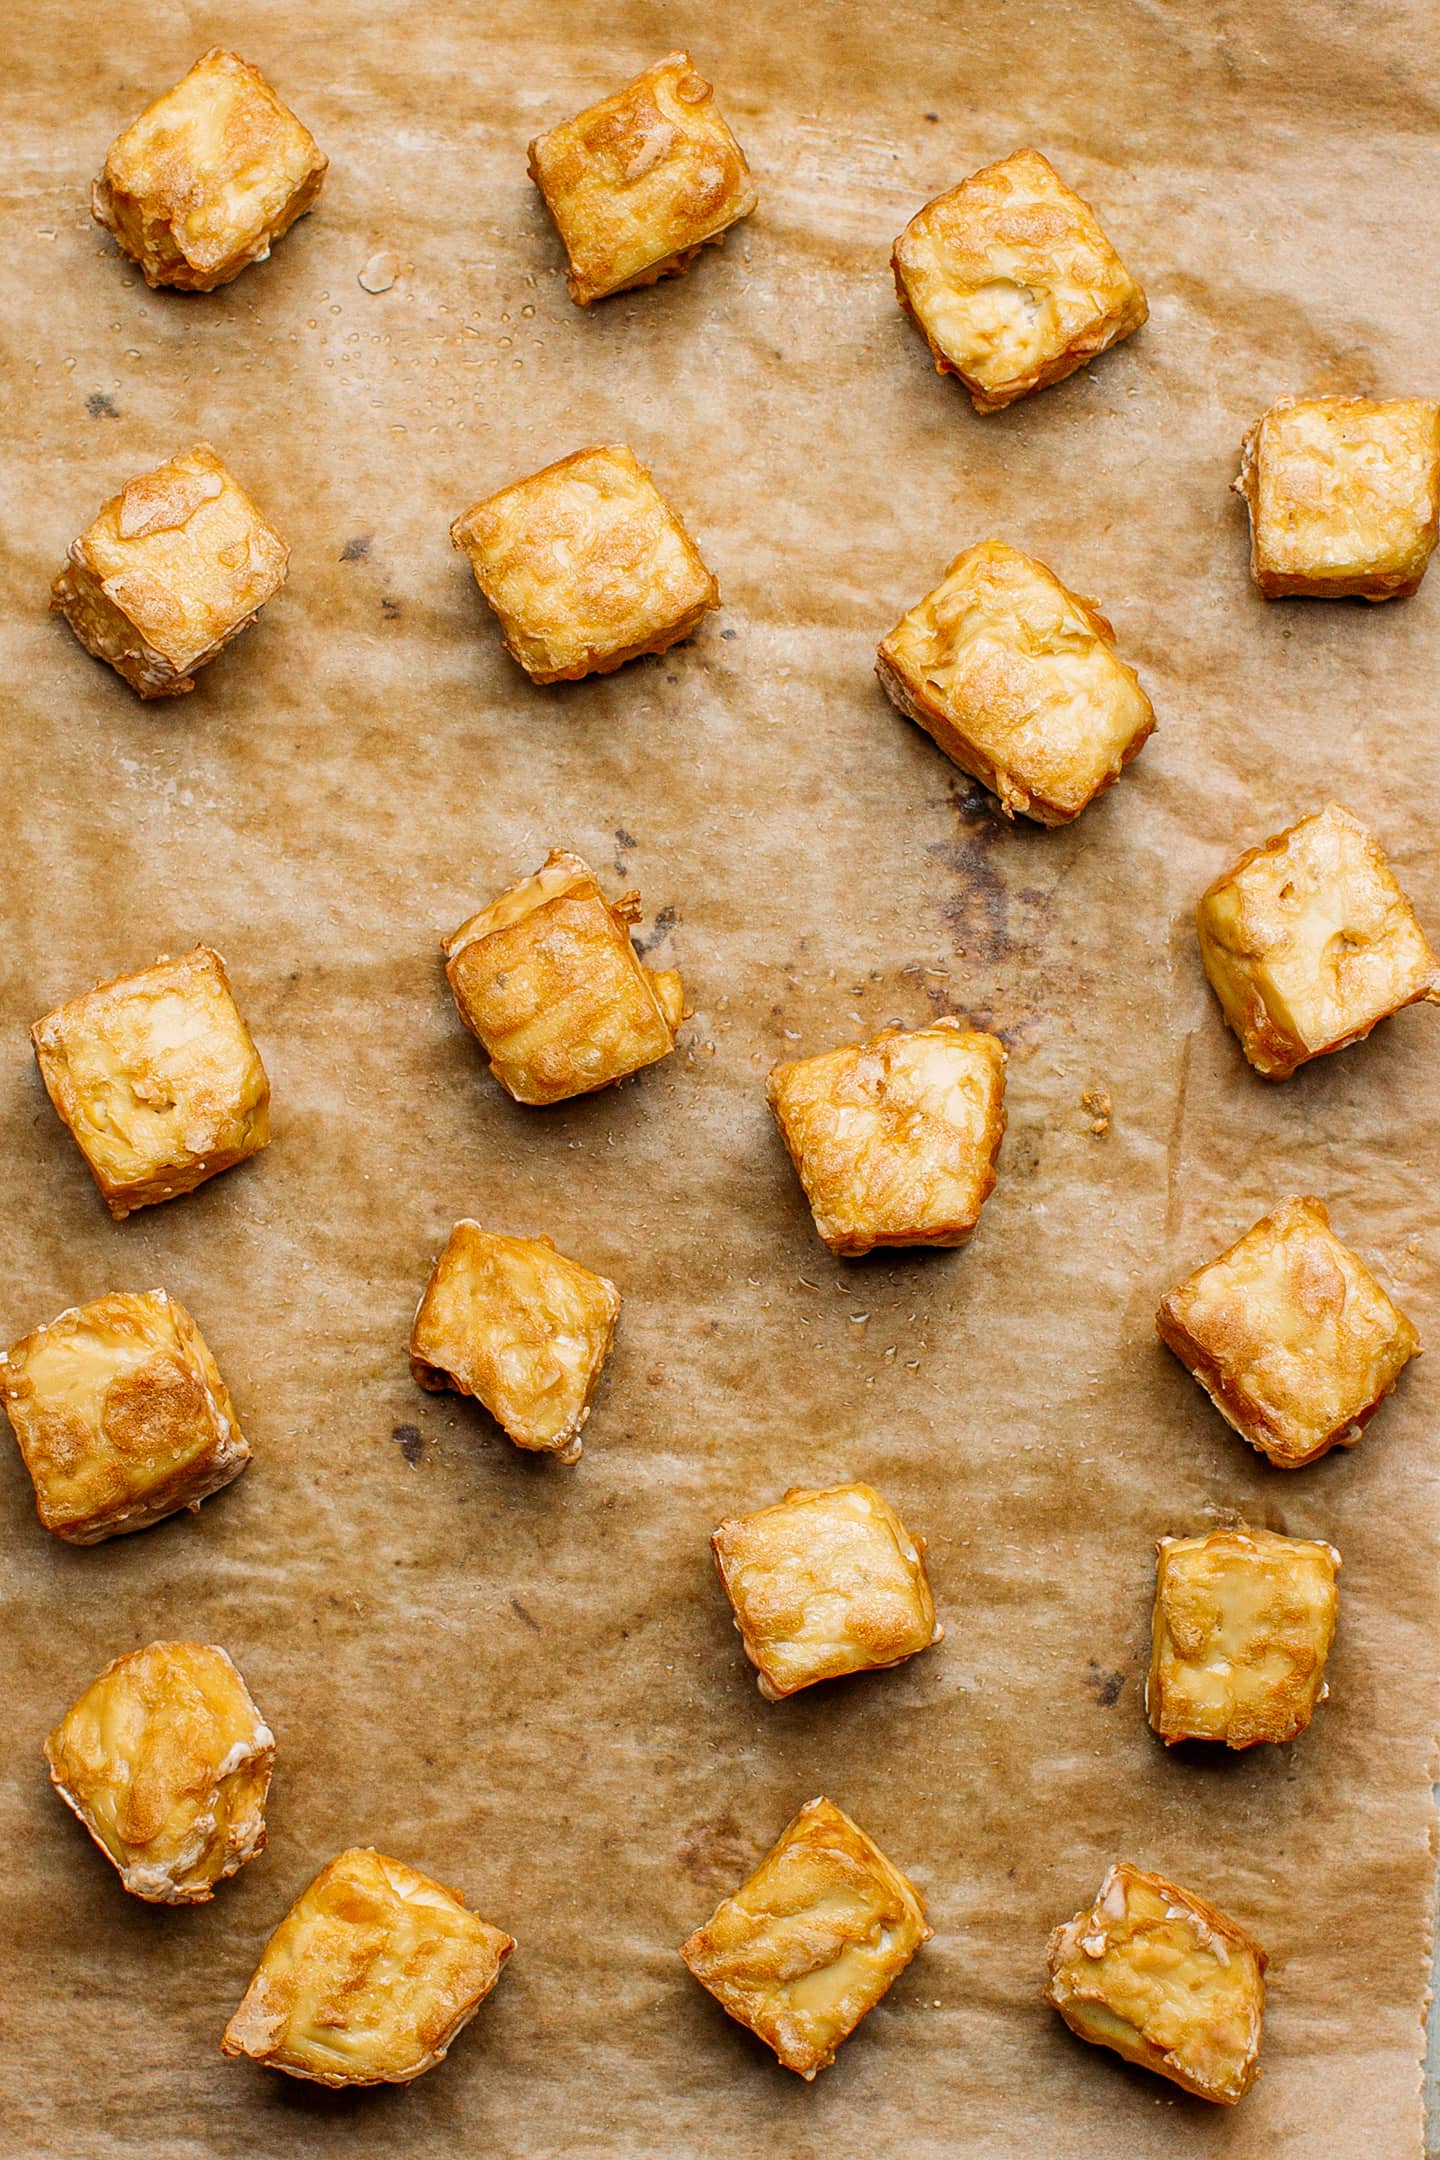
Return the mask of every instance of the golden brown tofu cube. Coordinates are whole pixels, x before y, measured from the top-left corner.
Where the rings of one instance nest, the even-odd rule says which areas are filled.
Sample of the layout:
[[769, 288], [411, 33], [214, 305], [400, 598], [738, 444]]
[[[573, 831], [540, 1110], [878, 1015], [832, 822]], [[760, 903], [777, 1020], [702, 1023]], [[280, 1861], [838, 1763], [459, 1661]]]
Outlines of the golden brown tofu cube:
[[314, 202], [328, 166], [309, 133], [278, 98], [261, 73], [234, 53], [218, 47], [208, 50], [186, 75], [133, 122], [113, 143], [92, 193], [92, 215], [114, 234], [123, 252], [139, 266], [148, 284], [204, 292], [230, 281], [251, 262], [266, 259], [272, 246]]
[[1252, 575], [1263, 596], [1359, 597], [1376, 602], [1416, 592], [1440, 533], [1440, 403], [1430, 399], [1372, 400], [1356, 396], [1281, 399], [1251, 427], [1242, 447], [1241, 471], [1232, 488], [1247, 502], [1251, 521]]
[[898, 1664], [942, 1639], [926, 1572], [924, 1539], [911, 1536], [890, 1504], [869, 1484], [856, 1483], [826, 1490], [791, 1488], [780, 1502], [746, 1517], [725, 1519], [711, 1538], [716, 1566], [763, 1697], [774, 1702], [824, 1679]]
[[1329, 1545], [1238, 1526], [1159, 1540], [1150, 1668], [1146, 1688], [1146, 1708], [1151, 1727], [1170, 1745], [1186, 1740], [1218, 1741], [1237, 1751], [1262, 1742], [1289, 1742], [1307, 1728], [1316, 1705], [1329, 1693], [1323, 1677], [1337, 1619], [1339, 1554]]
[[80, 1148], [113, 1217], [121, 1220], [133, 1211], [185, 1193], [268, 1145], [270, 1084], [254, 1044], [235, 1004], [222, 959], [211, 948], [202, 947], [82, 993], [38, 1020], [30, 1030], [37, 1062], [51, 1101]]
[[256, 1856], [266, 1845], [264, 1811], [276, 1746], [235, 1665], [221, 1648], [195, 1642], [159, 1642], [114, 1660], [83, 1693], [46, 1740], [44, 1751], [54, 1787], [117, 1869], [127, 1892], [164, 1905], [202, 1903], [212, 1899], [214, 1886]]
[[805, 1191], [821, 1238], [837, 1256], [860, 1256], [879, 1246], [924, 1244], [953, 1247], [966, 1242], [995, 1183], [995, 1160], [1005, 1128], [1004, 1077], [1006, 1054], [998, 1038], [945, 1016], [916, 1031], [886, 1029], [869, 1042], [774, 1066], [767, 1078], [766, 1095]]
[[823, 1797], [804, 1805], [753, 1874], [682, 1947], [680, 1954], [693, 1974], [731, 2016], [769, 2045], [784, 2066], [809, 2080], [833, 2062], [839, 2046], [883, 1996], [931, 1933], [920, 1894], [849, 1817]]
[[1068, 822], [1117, 779], [1155, 727], [1153, 709], [1132, 668], [1117, 656], [1112, 626], [1092, 603], [1070, 592], [1044, 565], [1002, 542], [986, 540], [951, 562], [940, 585], [908, 612], [878, 647], [877, 673], [893, 704], [927, 731], [950, 758], [997, 796], [1007, 818], [1018, 812], [1050, 827]]
[[676, 970], [653, 971], [640, 964], [628, 927], [639, 916], [639, 895], [630, 891], [614, 904], [607, 901], [587, 864], [572, 852], [552, 851], [543, 867], [472, 917], [443, 942], [448, 976], [462, 1021], [489, 1055], [492, 1074], [517, 1102], [542, 1106], [602, 1088], [670, 1054], [684, 1013], [684, 990]]
[[530, 142], [529, 168], [559, 232], [569, 260], [568, 290], [578, 305], [684, 272], [705, 244], [722, 245], [726, 228], [755, 209], [757, 199], [744, 155], [714, 101], [712, 89], [683, 52], [672, 52], [621, 90]]
[[68, 1543], [86, 1545], [149, 1526], [184, 1507], [196, 1512], [203, 1500], [236, 1478], [251, 1458], [227, 1390], [194, 1321], [179, 1302], [160, 1291], [116, 1294], [67, 1311], [22, 1339], [0, 1358], [0, 1394], [36, 1492], [37, 1511], [44, 1526]]
[[1202, 1386], [1230, 1425], [1278, 1467], [1300, 1467], [1339, 1445], [1351, 1447], [1421, 1344], [1415, 1327], [1391, 1300], [1360, 1257], [1334, 1237], [1325, 1204], [1315, 1197], [1291, 1197], [1161, 1300], [1156, 1332]]
[[1050, 1938], [1047, 1998], [1079, 2037], [1112, 2048], [1126, 2059], [1168, 2078], [1196, 2096], [1229, 2106], [1239, 2101], [1255, 2081], [1263, 2020], [1266, 1953], [1241, 1925], [1201, 1897], [1123, 1862], [1109, 1869], [1093, 1906], [1056, 1930]]
[[71, 543], [66, 567], [53, 582], [51, 603], [89, 652], [109, 663], [144, 700], [191, 692], [195, 673], [218, 656], [285, 581], [289, 550], [208, 443], [201, 443], [132, 481], [104, 505], [89, 528]]
[[468, 1910], [460, 1894], [373, 1848], [349, 1848], [327, 1864], [295, 1903], [267, 1943], [253, 1978], [223, 2037], [222, 2051], [331, 2087], [407, 2082], [438, 2064], [495, 1984], [515, 1940]]
[[1349, 811], [1333, 803], [1248, 851], [1204, 892], [1197, 908], [1197, 931], [1204, 970], [1250, 1063], [1267, 1079], [1287, 1080], [1300, 1065], [1364, 1038], [1379, 1021], [1418, 1001], [1440, 1002], [1440, 965], [1373, 835]]
[[541, 684], [610, 672], [637, 656], [661, 653], [693, 633], [706, 613], [720, 604], [719, 588], [678, 516], [660, 494], [649, 472], [625, 445], [581, 450], [478, 502], [451, 526], [451, 540], [469, 559], [478, 586], [499, 619], [506, 648], [534, 681]]
[[472, 1220], [457, 1222], [433, 1270], [415, 1317], [410, 1346], [412, 1373], [422, 1388], [455, 1391], [477, 1398], [515, 1444], [523, 1449], [553, 1452], [561, 1462], [572, 1463], [581, 1457], [583, 1432], [622, 1304], [614, 1284], [559, 1253], [550, 1238], [522, 1239], [487, 1231]]
[[1042, 154], [1025, 148], [980, 171], [924, 206], [895, 243], [892, 266], [899, 301], [926, 338], [939, 372], [958, 374], [979, 413], [993, 412], [1072, 373], [1142, 326], [1148, 313], [1145, 295], [1111, 246], [1089, 205], [1065, 185]]

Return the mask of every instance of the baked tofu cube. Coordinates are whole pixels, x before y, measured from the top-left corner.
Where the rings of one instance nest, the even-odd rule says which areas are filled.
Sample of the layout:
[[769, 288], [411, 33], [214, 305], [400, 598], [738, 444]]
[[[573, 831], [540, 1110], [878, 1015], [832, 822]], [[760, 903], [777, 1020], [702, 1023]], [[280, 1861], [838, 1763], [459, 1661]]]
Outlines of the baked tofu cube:
[[1159, 1540], [1151, 1660], [1146, 1690], [1148, 1722], [1168, 1745], [1189, 1740], [1220, 1742], [1237, 1751], [1262, 1742], [1290, 1742], [1308, 1726], [1316, 1704], [1328, 1694], [1323, 1675], [1337, 1620], [1339, 1555], [1331, 1545], [1243, 1528], [1218, 1528], [1203, 1536], [1167, 1537]]
[[1191, 1372], [1231, 1426], [1279, 1468], [1299, 1468], [1339, 1445], [1351, 1447], [1421, 1344], [1415, 1327], [1391, 1300], [1361, 1258], [1333, 1236], [1325, 1203], [1314, 1197], [1291, 1197], [1162, 1299], [1155, 1322], [1161, 1339]]
[[912, 1537], [888, 1502], [871, 1485], [856, 1483], [827, 1490], [791, 1488], [780, 1502], [746, 1517], [725, 1519], [711, 1538], [716, 1566], [762, 1696], [773, 1702], [833, 1676], [896, 1665], [942, 1639], [926, 1572], [924, 1539]]
[[51, 1101], [82, 1153], [115, 1219], [190, 1191], [268, 1145], [270, 1083], [233, 998], [222, 958], [203, 945], [179, 958], [162, 958], [146, 970], [96, 986], [45, 1015], [30, 1029], [37, 1062]]
[[622, 1299], [613, 1283], [560, 1254], [549, 1237], [525, 1240], [488, 1231], [472, 1220], [457, 1222], [433, 1270], [415, 1317], [410, 1346], [412, 1373], [419, 1385], [433, 1391], [452, 1390], [477, 1398], [518, 1448], [554, 1453], [561, 1462], [574, 1463], [582, 1453], [582, 1433], [615, 1330]]
[[886, 1029], [870, 1041], [771, 1068], [765, 1092], [809, 1202], [820, 1236], [836, 1256], [861, 1256], [877, 1246], [915, 1245], [958, 1246], [969, 1238], [995, 1182], [995, 1160], [1004, 1131], [1004, 1048], [997, 1038], [945, 1016], [916, 1031]]
[[229, 281], [253, 261], [266, 259], [271, 247], [314, 202], [328, 166], [308, 131], [281, 102], [259, 71], [234, 53], [218, 47], [207, 51], [184, 78], [146, 110], [113, 142], [92, 192], [92, 215], [115, 236], [123, 252], [139, 266], [148, 284], [206, 292]]
[[1252, 575], [1263, 596], [1359, 597], [1376, 602], [1415, 593], [1440, 533], [1440, 403], [1429, 399], [1372, 400], [1356, 397], [1283, 398], [1258, 420], [1245, 437], [1234, 491], [1246, 500], [1251, 521]]
[[1379, 1021], [1418, 1001], [1440, 1002], [1440, 965], [1385, 857], [1368, 830], [1347, 810], [1333, 803], [1248, 851], [1204, 892], [1197, 908], [1197, 931], [1204, 970], [1251, 1065], [1269, 1080], [1287, 1080], [1300, 1065], [1364, 1038]]
[[266, 1846], [264, 1811], [276, 1746], [233, 1662], [221, 1648], [194, 1642], [161, 1642], [114, 1660], [84, 1692], [44, 1743], [53, 1786], [117, 1869], [127, 1892], [147, 1901], [172, 1905], [209, 1902], [216, 1883], [235, 1873]]
[[839, 2046], [883, 1996], [931, 1933], [920, 1894], [849, 1817], [823, 1797], [802, 1806], [755, 1872], [682, 1947], [680, 1954], [694, 1976], [731, 2016], [769, 2045], [784, 2066], [809, 2080], [833, 2062]]
[[673, 52], [616, 93], [529, 144], [529, 172], [545, 199], [569, 258], [568, 292], [582, 306], [613, 293], [683, 273], [706, 244], [721, 245], [728, 227], [754, 210], [757, 199], [745, 157], [715, 103], [712, 89], [683, 52]]
[[149, 1526], [184, 1507], [196, 1512], [203, 1500], [236, 1478], [251, 1458], [227, 1390], [194, 1321], [179, 1302], [160, 1291], [115, 1294], [65, 1312], [20, 1340], [0, 1358], [0, 1394], [36, 1492], [37, 1511], [45, 1527], [70, 1544], [87, 1545]]
[[636, 656], [661, 653], [693, 633], [706, 613], [720, 604], [719, 588], [678, 517], [660, 494], [649, 472], [625, 445], [583, 449], [478, 502], [451, 526], [451, 540], [469, 559], [478, 586], [499, 619], [506, 648], [535, 682], [544, 684], [612, 671]]
[[255, 1974], [222, 2039], [223, 2054], [250, 2058], [294, 2077], [336, 2087], [408, 2082], [438, 2063], [496, 1983], [515, 1941], [468, 1910], [460, 1894], [373, 1848], [349, 1848], [327, 1864], [289, 1911], [267, 1944]]
[[1025, 148], [973, 175], [923, 207], [895, 243], [891, 264], [900, 305], [918, 323], [941, 373], [957, 373], [980, 413], [990, 413], [1069, 375], [1139, 328], [1147, 320], [1147, 300], [1104, 234], [1090, 206], [1066, 186], [1040, 152]]
[[1079, 2037], [1113, 2050], [1207, 2100], [1231, 2106], [1242, 2098], [1256, 2077], [1263, 2017], [1266, 1953], [1241, 1925], [1201, 1897], [1124, 1862], [1109, 1869], [1093, 1906], [1056, 1930], [1050, 1940], [1047, 1998]]
[[110, 664], [144, 700], [187, 693], [195, 688], [194, 676], [255, 619], [260, 608], [285, 582], [289, 550], [209, 444], [201, 443], [132, 481], [104, 505], [90, 527], [71, 543], [66, 566], [53, 583], [51, 603], [88, 651]]
[[1155, 727], [1153, 711], [1133, 669], [1117, 656], [1112, 626], [1092, 603], [1070, 592], [1044, 565], [1002, 542], [986, 540], [951, 562], [941, 583], [906, 614], [878, 647], [877, 674], [895, 706], [927, 731], [950, 758], [997, 796], [1007, 818], [1019, 812], [1049, 827], [1069, 822], [1116, 780]]
[[628, 928], [639, 916], [639, 895], [632, 891], [610, 904], [585, 861], [567, 851], [552, 851], [541, 870], [507, 891], [444, 940], [448, 976], [462, 1021], [489, 1055], [492, 1074], [517, 1102], [542, 1106], [602, 1088], [670, 1054], [685, 1011], [681, 978], [675, 970], [652, 971], [640, 964]]

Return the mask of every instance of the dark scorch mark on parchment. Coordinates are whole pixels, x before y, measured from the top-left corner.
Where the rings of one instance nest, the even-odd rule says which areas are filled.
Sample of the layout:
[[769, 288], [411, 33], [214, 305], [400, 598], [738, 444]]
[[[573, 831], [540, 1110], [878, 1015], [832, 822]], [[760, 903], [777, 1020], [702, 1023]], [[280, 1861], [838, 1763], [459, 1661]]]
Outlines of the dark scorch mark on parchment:
[[418, 1427], [412, 1424], [403, 1423], [393, 1427], [392, 1438], [400, 1447], [407, 1463], [413, 1468], [420, 1462], [424, 1448], [424, 1438]]
[[677, 909], [670, 905], [665, 905], [657, 913], [652, 927], [649, 932], [635, 938], [636, 949], [642, 956], [651, 952], [664, 942], [679, 920]]
[[981, 789], [951, 782], [946, 790], [959, 828], [953, 839], [930, 842], [926, 851], [955, 875], [956, 885], [941, 907], [959, 952], [990, 966], [1007, 957], [1014, 948], [1009, 929], [1009, 898], [1005, 882], [989, 857], [1009, 829], [993, 798]]
[[1110, 1708], [1117, 1702], [1125, 1684], [1125, 1675], [1121, 1672], [1104, 1673], [1096, 1661], [1090, 1660], [1087, 1683], [1097, 1704], [1101, 1707]]

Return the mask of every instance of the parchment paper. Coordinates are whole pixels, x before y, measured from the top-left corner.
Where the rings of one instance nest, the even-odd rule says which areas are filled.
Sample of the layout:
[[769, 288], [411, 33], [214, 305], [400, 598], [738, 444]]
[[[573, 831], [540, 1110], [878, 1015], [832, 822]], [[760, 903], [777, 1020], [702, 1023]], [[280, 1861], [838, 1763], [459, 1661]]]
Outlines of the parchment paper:
[[[1421, 2151], [1419, 2073], [1430, 1926], [1437, 1520], [1432, 1361], [1411, 1371], [1358, 1450], [1289, 1476], [1253, 1457], [1152, 1337], [1157, 1295], [1288, 1191], [1317, 1192], [1433, 1340], [1440, 1328], [1433, 1176], [1440, 1125], [1436, 1016], [1420, 1009], [1276, 1089], [1245, 1067], [1200, 974], [1189, 918], [1196, 893], [1241, 848], [1335, 795], [1373, 823], [1432, 933], [1440, 926], [1433, 718], [1440, 580], [1392, 607], [1260, 602], [1230, 481], [1243, 428], [1278, 393], [1435, 390], [1436, 20], [1424, 5], [651, 5], [63, 5], [32, 0], [5, 33], [3, 381], [6, 932], [0, 951], [0, 1330], [6, 1339], [110, 1288], [168, 1286], [193, 1310], [237, 1398], [255, 1463], [198, 1516], [82, 1552], [41, 1532], [16, 1452], [4, 1446], [2, 2150], [29, 2156], [851, 2156], [1410, 2156]], [[1110, 613], [1158, 708], [1160, 731], [1120, 786], [1066, 832], [1007, 827], [873, 683], [873, 644], [964, 544], [993, 533], [1032, 550]], [[407, 2090], [334, 2097], [218, 2056], [218, 2038], [267, 1934], [319, 1864], [369, 1841], [454, 1883], [521, 1948], [448, 2063]], [[999, 1187], [967, 1252], [836, 1264], [821, 1249], [761, 1097], [768, 1064], [945, 1009], [997, 1026], [1012, 1055]], [[193, 1197], [112, 1225], [35, 1077], [24, 1028], [60, 997], [203, 937], [222, 951], [275, 1083], [274, 1145]], [[166, 1634], [227, 1645], [280, 1738], [267, 1853], [201, 1910], [134, 1903], [47, 1789], [41, 1737], [108, 1657]], [[1034, 142], [1089, 199], [1151, 296], [1149, 328], [1068, 384], [985, 421], [931, 365], [890, 292], [888, 245], [915, 207], [980, 164]], [[689, 521], [726, 594], [692, 645], [571, 689], [532, 690], [509, 660], [445, 528], [476, 496], [582, 444], [628, 439]], [[558, 843], [582, 850], [616, 892], [635, 881], [697, 1008], [674, 1059], [620, 1090], [537, 1113], [501, 1096], [448, 999], [436, 939]], [[789, 2076], [690, 1981], [674, 1950], [813, 1793], [851, 1811], [926, 1893], [937, 1936], [813, 2088]], [[1337, 1543], [1346, 1563], [1332, 1697], [1300, 1743], [1219, 1761], [1163, 1754], [1140, 1708], [1154, 1539], [1224, 1512]], [[118, 484], [204, 434], [293, 545], [290, 585], [186, 700], [145, 708], [44, 612], [64, 547]], [[149, 294], [87, 216], [88, 185], [115, 130], [218, 40], [260, 63], [333, 160], [322, 202], [262, 266], [208, 299]], [[1236, 2112], [1214, 2111], [1074, 2040], [1039, 2000], [1045, 1941], [1120, 1853], [1196, 1886], [1253, 1926], [1273, 1958], [1263, 2081]], [[578, 313], [524, 161], [526, 139], [681, 43], [712, 78], [757, 173], [759, 213], [681, 281]], [[764, 1705], [712, 1576], [706, 1533], [787, 1484], [870, 1478], [928, 1538], [945, 1644], [900, 1670]], [[622, 1330], [576, 1470], [521, 1457], [473, 1406], [411, 1386], [406, 1329], [430, 1260], [460, 1214], [556, 1242], [622, 1286]], [[404, 265], [386, 294], [356, 282], [377, 249]], [[1098, 1138], [1080, 1096], [1095, 1087], [1115, 1106]]]

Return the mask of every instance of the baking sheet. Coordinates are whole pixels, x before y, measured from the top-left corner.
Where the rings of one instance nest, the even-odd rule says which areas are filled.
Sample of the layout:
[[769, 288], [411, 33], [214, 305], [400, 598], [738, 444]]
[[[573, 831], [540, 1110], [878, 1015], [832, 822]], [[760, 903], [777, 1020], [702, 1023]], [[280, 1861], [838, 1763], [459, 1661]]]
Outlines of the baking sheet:
[[[1420, 5], [759, 6], [614, 4], [62, 7], [34, 0], [6, 31], [1, 311], [7, 936], [0, 948], [0, 1329], [7, 1341], [77, 1299], [163, 1283], [192, 1308], [234, 1392], [256, 1459], [200, 1516], [80, 1552], [39, 1531], [17, 1455], [4, 1448], [1, 2150], [29, 2156], [432, 2155], [1088, 2155], [1419, 2154], [1421, 2025], [1430, 1944], [1437, 1493], [1430, 1361], [1412, 1370], [1359, 1449], [1288, 1477], [1250, 1455], [1151, 1334], [1157, 1294], [1287, 1191], [1317, 1191], [1431, 1337], [1440, 1323], [1432, 1176], [1440, 1134], [1435, 1015], [1415, 1010], [1279, 1089], [1245, 1067], [1201, 978], [1188, 919], [1197, 890], [1242, 847], [1334, 795], [1373, 822], [1432, 932], [1440, 921], [1432, 715], [1440, 583], [1394, 607], [1264, 605], [1247, 582], [1244, 512], [1226, 493], [1243, 428], [1284, 391], [1431, 391], [1440, 314], [1425, 252], [1440, 201], [1433, 13]], [[873, 643], [963, 544], [992, 533], [1032, 550], [1112, 615], [1161, 721], [1139, 764], [1069, 832], [1007, 827], [872, 682]], [[521, 1947], [448, 2063], [409, 2090], [336, 2097], [218, 2057], [218, 2038], [267, 1933], [320, 1863], [369, 1841], [452, 1881]], [[128, 1900], [47, 1788], [42, 1733], [109, 1656], [176, 1633], [226, 1644], [280, 1738], [267, 1853], [203, 1909], [166, 1913]], [[942, 1009], [996, 1026], [1012, 1052], [999, 1186], [967, 1251], [833, 1263], [819, 1246], [760, 1094], [768, 1064]], [[111, 1225], [37, 1083], [24, 1027], [77, 987], [205, 937], [223, 952], [276, 1090], [272, 1148], [193, 1197]], [[1067, 384], [982, 421], [898, 313], [886, 255], [913, 208], [981, 163], [1034, 142], [1089, 199], [1150, 293], [1149, 328]], [[510, 662], [445, 528], [475, 496], [591, 440], [628, 439], [687, 518], [726, 595], [691, 646], [573, 688], [533, 690]], [[501, 1097], [445, 993], [437, 937], [559, 843], [579, 848], [615, 890], [635, 881], [697, 1008], [675, 1058], [622, 1089], [541, 1114]], [[691, 1982], [674, 1949], [814, 1792], [850, 1810], [926, 1893], [936, 1938], [813, 2088], [789, 2077]], [[290, 585], [189, 699], [144, 708], [43, 612], [64, 547], [116, 485], [200, 434], [212, 439], [294, 548]], [[1140, 1709], [1153, 1539], [1234, 1510], [1344, 1552], [1333, 1696], [1301, 1743], [1217, 1763], [1163, 1755]], [[88, 184], [115, 129], [220, 39], [262, 66], [333, 160], [322, 202], [264, 264], [208, 299], [148, 293], [87, 216]], [[1039, 2000], [1046, 1935], [1121, 1853], [1197, 1887], [1252, 1925], [1273, 1958], [1263, 2080], [1236, 2112], [1214, 2111], [1074, 2040]], [[523, 157], [528, 137], [681, 43], [711, 77], [758, 176], [760, 211], [680, 282], [577, 312]], [[927, 1537], [946, 1643], [900, 1670], [764, 1705], [710, 1572], [708, 1529], [798, 1482], [870, 1478]], [[411, 1386], [405, 1331], [429, 1262], [459, 1214], [556, 1242], [622, 1286], [622, 1330], [576, 1470], [521, 1457], [471, 1405]], [[378, 296], [356, 274], [383, 248], [404, 267]], [[1114, 1100], [1103, 1137], [1080, 1101], [1094, 1087]]]

